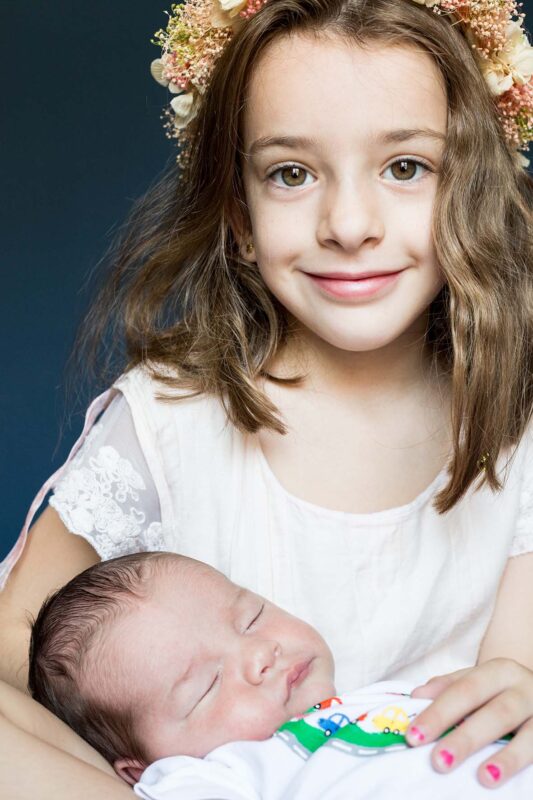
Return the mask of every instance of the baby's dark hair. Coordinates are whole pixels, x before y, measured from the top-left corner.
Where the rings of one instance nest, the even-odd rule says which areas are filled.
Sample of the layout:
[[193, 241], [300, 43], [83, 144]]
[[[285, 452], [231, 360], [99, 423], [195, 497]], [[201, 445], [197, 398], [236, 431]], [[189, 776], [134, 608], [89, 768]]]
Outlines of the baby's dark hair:
[[134, 733], [131, 704], [126, 704], [123, 698], [111, 696], [96, 700], [83, 690], [84, 678], [95, 666], [99, 643], [105, 633], [106, 623], [111, 623], [138, 603], [151, 595], [154, 576], [164, 568], [169, 559], [180, 558], [173, 554], [158, 552], [147, 552], [124, 556], [98, 563], [76, 576], [67, 584], [46, 599], [32, 625], [29, 653], [29, 668], [28, 687], [32, 697], [61, 719], [99, 752], [112, 764], [118, 758], [131, 757], [146, 763], [144, 750]]

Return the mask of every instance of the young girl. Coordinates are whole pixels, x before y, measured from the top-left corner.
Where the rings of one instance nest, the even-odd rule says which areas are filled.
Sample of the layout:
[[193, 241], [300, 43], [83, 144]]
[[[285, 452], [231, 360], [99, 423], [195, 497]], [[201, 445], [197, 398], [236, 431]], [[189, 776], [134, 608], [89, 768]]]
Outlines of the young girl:
[[[4, 565], [0, 611], [3, 630], [0, 674], [6, 682], [24, 689], [27, 670], [27, 612], [35, 613], [46, 595], [98, 559], [144, 550], [172, 550], [204, 561], [315, 626], [333, 649], [339, 690], [390, 677], [418, 682], [442, 674], [415, 694], [438, 699], [410, 725], [410, 743], [432, 742], [450, 726], [468, 717], [431, 755], [436, 770], [449, 771], [487, 743], [515, 730], [515, 738], [477, 772], [482, 785], [497, 787], [533, 760], [533, 444], [530, 420], [533, 403], [533, 300], [530, 221], [533, 190], [517, 148], [533, 137], [532, 51], [510, 5], [444, 3], [429, 9], [408, 0], [276, 0], [234, 6], [194, 0], [173, 10], [154, 74], [176, 94], [172, 102], [183, 153], [180, 169], [136, 211], [117, 255], [117, 268], [86, 324], [90, 348], [125, 336], [128, 360], [88, 411], [86, 426], [65, 467], [49, 480], [30, 509], [26, 526]], [[2, 715], [1, 781], [17, 796], [66, 797], [82, 782], [85, 797], [121, 798], [124, 791], [86, 753], [54, 747], [56, 727], [21, 699], [26, 723]], [[55, 494], [25, 543], [27, 527], [49, 487]]]

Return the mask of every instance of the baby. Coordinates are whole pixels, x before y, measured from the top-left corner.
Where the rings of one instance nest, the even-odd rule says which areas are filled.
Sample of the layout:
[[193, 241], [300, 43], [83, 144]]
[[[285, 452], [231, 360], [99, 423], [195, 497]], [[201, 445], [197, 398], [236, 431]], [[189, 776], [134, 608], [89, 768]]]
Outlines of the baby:
[[132, 784], [147, 765], [157, 759], [178, 754], [201, 757], [229, 741], [266, 739], [287, 720], [302, 713], [317, 702], [335, 694], [333, 657], [325, 641], [312, 627], [260, 597], [236, 585], [204, 563], [169, 553], [142, 553], [102, 562], [86, 570], [45, 602], [33, 626], [30, 648], [29, 688], [32, 695], [90, 743]]
[[[403, 735], [410, 720], [431, 701], [409, 698], [409, 687], [395, 683], [379, 684], [341, 698], [335, 696], [333, 656], [324, 640], [312, 627], [250, 591], [236, 585], [208, 565], [171, 553], [142, 553], [102, 562], [81, 573], [45, 602], [33, 626], [30, 645], [29, 687], [32, 695], [102, 753], [139, 796], [152, 800], [249, 800], [365, 798], [376, 800], [399, 796], [445, 798], [460, 790], [462, 797], [486, 797], [468, 761], [446, 776], [438, 775], [431, 769], [428, 748], [407, 749]], [[533, 797], [533, 774], [529, 768], [499, 790], [499, 797]], [[386, 760], [360, 757], [380, 752], [388, 754]], [[478, 754], [480, 760], [492, 752], [488, 747]]]

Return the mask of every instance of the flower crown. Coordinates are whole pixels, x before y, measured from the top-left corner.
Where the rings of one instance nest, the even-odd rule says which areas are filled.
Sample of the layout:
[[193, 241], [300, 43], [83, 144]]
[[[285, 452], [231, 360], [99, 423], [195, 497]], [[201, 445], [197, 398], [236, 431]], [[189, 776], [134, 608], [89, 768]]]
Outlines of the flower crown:
[[[418, 4], [428, 6], [436, 13], [450, 16], [453, 24], [459, 24], [476, 55], [479, 66], [493, 96], [506, 139], [516, 154], [519, 165], [526, 167], [530, 163], [519, 151], [527, 148], [533, 137], [533, 49], [522, 26], [525, 15], [517, 10], [524, 5], [513, 0], [412, 0]], [[204, 92], [216, 60], [237, 30], [269, 0], [186, 0], [181, 4], [172, 4], [167, 27], [156, 32], [153, 43], [161, 47], [163, 55], [151, 63], [152, 76], [175, 95], [167, 111], [166, 134], [184, 147], [184, 159], [177, 158], [184, 166], [187, 156], [187, 126], [196, 115], [200, 97]]]

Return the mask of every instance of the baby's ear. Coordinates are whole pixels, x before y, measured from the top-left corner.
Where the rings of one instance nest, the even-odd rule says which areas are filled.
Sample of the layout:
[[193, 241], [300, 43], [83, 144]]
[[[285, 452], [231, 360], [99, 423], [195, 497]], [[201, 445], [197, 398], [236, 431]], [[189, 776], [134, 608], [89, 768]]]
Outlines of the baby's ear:
[[140, 780], [140, 777], [146, 768], [145, 764], [138, 760], [129, 758], [121, 758], [115, 760], [113, 764], [114, 769], [117, 774], [130, 785], [132, 786]]

